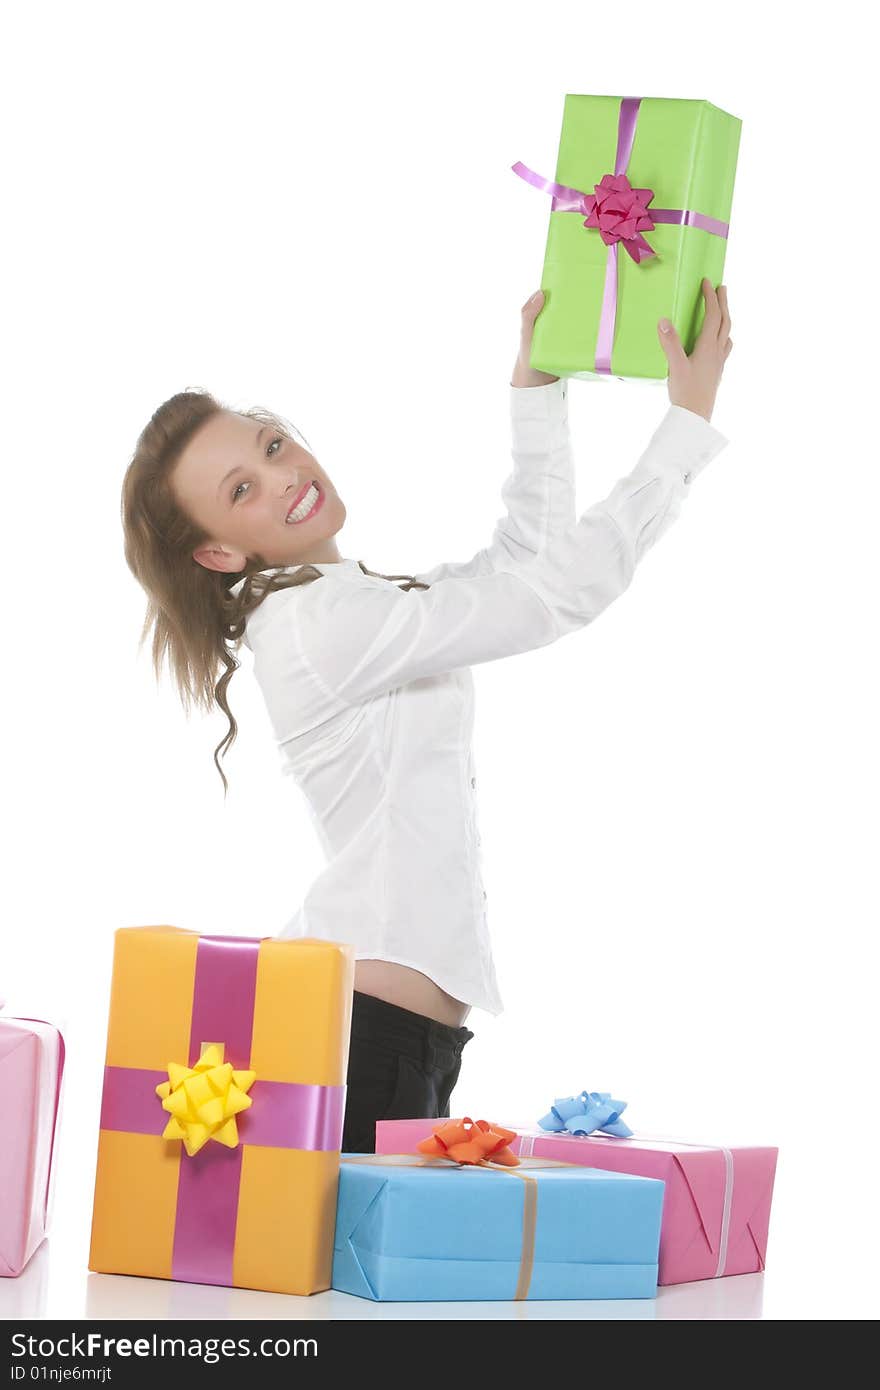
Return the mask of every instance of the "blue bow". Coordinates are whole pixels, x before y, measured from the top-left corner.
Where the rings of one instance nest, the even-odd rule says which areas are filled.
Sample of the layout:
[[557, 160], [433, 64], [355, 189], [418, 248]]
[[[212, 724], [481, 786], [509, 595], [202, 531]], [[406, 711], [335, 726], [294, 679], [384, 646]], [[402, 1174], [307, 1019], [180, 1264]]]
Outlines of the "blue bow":
[[626, 1108], [627, 1102], [612, 1099], [610, 1093], [582, 1091], [579, 1096], [556, 1099], [549, 1113], [539, 1120], [540, 1128], [555, 1132], [565, 1131], [579, 1135], [588, 1135], [597, 1131], [619, 1138], [632, 1137], [633, 1131], [619, 1118]]

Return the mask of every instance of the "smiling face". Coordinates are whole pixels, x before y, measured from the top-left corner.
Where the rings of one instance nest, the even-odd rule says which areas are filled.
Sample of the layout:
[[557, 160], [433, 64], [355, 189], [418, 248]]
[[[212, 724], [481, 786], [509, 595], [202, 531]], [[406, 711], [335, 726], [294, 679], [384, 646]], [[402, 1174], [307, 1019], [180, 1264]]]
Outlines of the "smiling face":
[[249, 559], [259, 556], [267, 565], [290, 565], [339, 561], [340, 557], [334, 538], [346, 519], [345, 508], [332, 483], [311, 453], [274, 427], [256, 419], [223, 410], [205, 422], [183, 452], [169, 479], [174, 497], [190, 518], [207, 532], [209, 539], [193, 552], [194, 558], [208, 569], [228, 573], [242, 571]]

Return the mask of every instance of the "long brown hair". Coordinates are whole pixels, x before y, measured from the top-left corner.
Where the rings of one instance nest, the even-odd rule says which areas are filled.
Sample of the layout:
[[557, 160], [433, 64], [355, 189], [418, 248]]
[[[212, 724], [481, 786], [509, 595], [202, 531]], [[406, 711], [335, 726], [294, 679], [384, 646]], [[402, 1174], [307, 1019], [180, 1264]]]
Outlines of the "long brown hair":
[[[219, 760], [236, 738], [237, 724], [227, 701], [228, 683], [240, 664], [235, 655], [245, 632], [247, 618], [271, 592], [323, 578], [322, 571], [307, 563], [294, 568], [269, 564], [260, 554], [254, 554], [237, 574], [209, 570], [193, 558], [193, 551], [212, 538], [177, 504], [169, 480], [181, 454], [203, 424], [221, 411], [258, 419], [292, 440], [295, 433], [308, 449], [307, 441], [282, 417], [259, 406], [234, 412], [205, 389], [178, 392], [157, 409], [141, 433], [123, 479], [121, 505], [125, 560], [149, 600], [138, 646], [152, 633], [152, 661], [157, 680], [161, 677], [163, 661], [167, 663], [187, 716], [194, 706], [209, 711], [216, 705], [225, 713], [230, 727], [213, 754], [226, 794], [229, 786]], [[402, 589], [430, 587], [409, 575], [382, 575], [359, 563], [364, 573], [393, 581], [403, 580]], [[238, 594], [228, 592], [244, 576], [245, 582]]]

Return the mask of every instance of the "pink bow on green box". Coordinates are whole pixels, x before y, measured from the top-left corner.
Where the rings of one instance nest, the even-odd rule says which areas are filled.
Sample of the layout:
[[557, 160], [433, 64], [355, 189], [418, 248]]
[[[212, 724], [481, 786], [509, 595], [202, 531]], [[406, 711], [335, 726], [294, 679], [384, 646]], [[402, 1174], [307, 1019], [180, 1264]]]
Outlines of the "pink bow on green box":
[[656, 332], [659, 318], [670, 317], [688, 354], [701, 328], [704, 306], [700, 283], [706, 276], [716, 288], [722, 279], [742, 121], [706, 101], [644, 97], [566, 95], [555, 180], [546, 179], [518, 161], [511, 168], [526, 181], [553, 196], [541, 284], [546, 299], [534, 329], [530, 366], [558, 376], [588, 378], [607, 377], [665, 380], [669, 366]]

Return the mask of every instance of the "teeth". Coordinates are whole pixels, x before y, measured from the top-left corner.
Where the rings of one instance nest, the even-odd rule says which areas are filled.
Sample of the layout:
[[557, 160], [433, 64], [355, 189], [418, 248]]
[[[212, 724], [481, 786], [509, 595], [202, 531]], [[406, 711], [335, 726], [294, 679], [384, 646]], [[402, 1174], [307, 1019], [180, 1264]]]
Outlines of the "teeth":
[[317, 500], [319, 494], [316, 486], [312, 484], [303, 499], [294, 510], [290, 514], [287, 519], [288, 524], [302, 520], [309, 512], [312, 508]]

